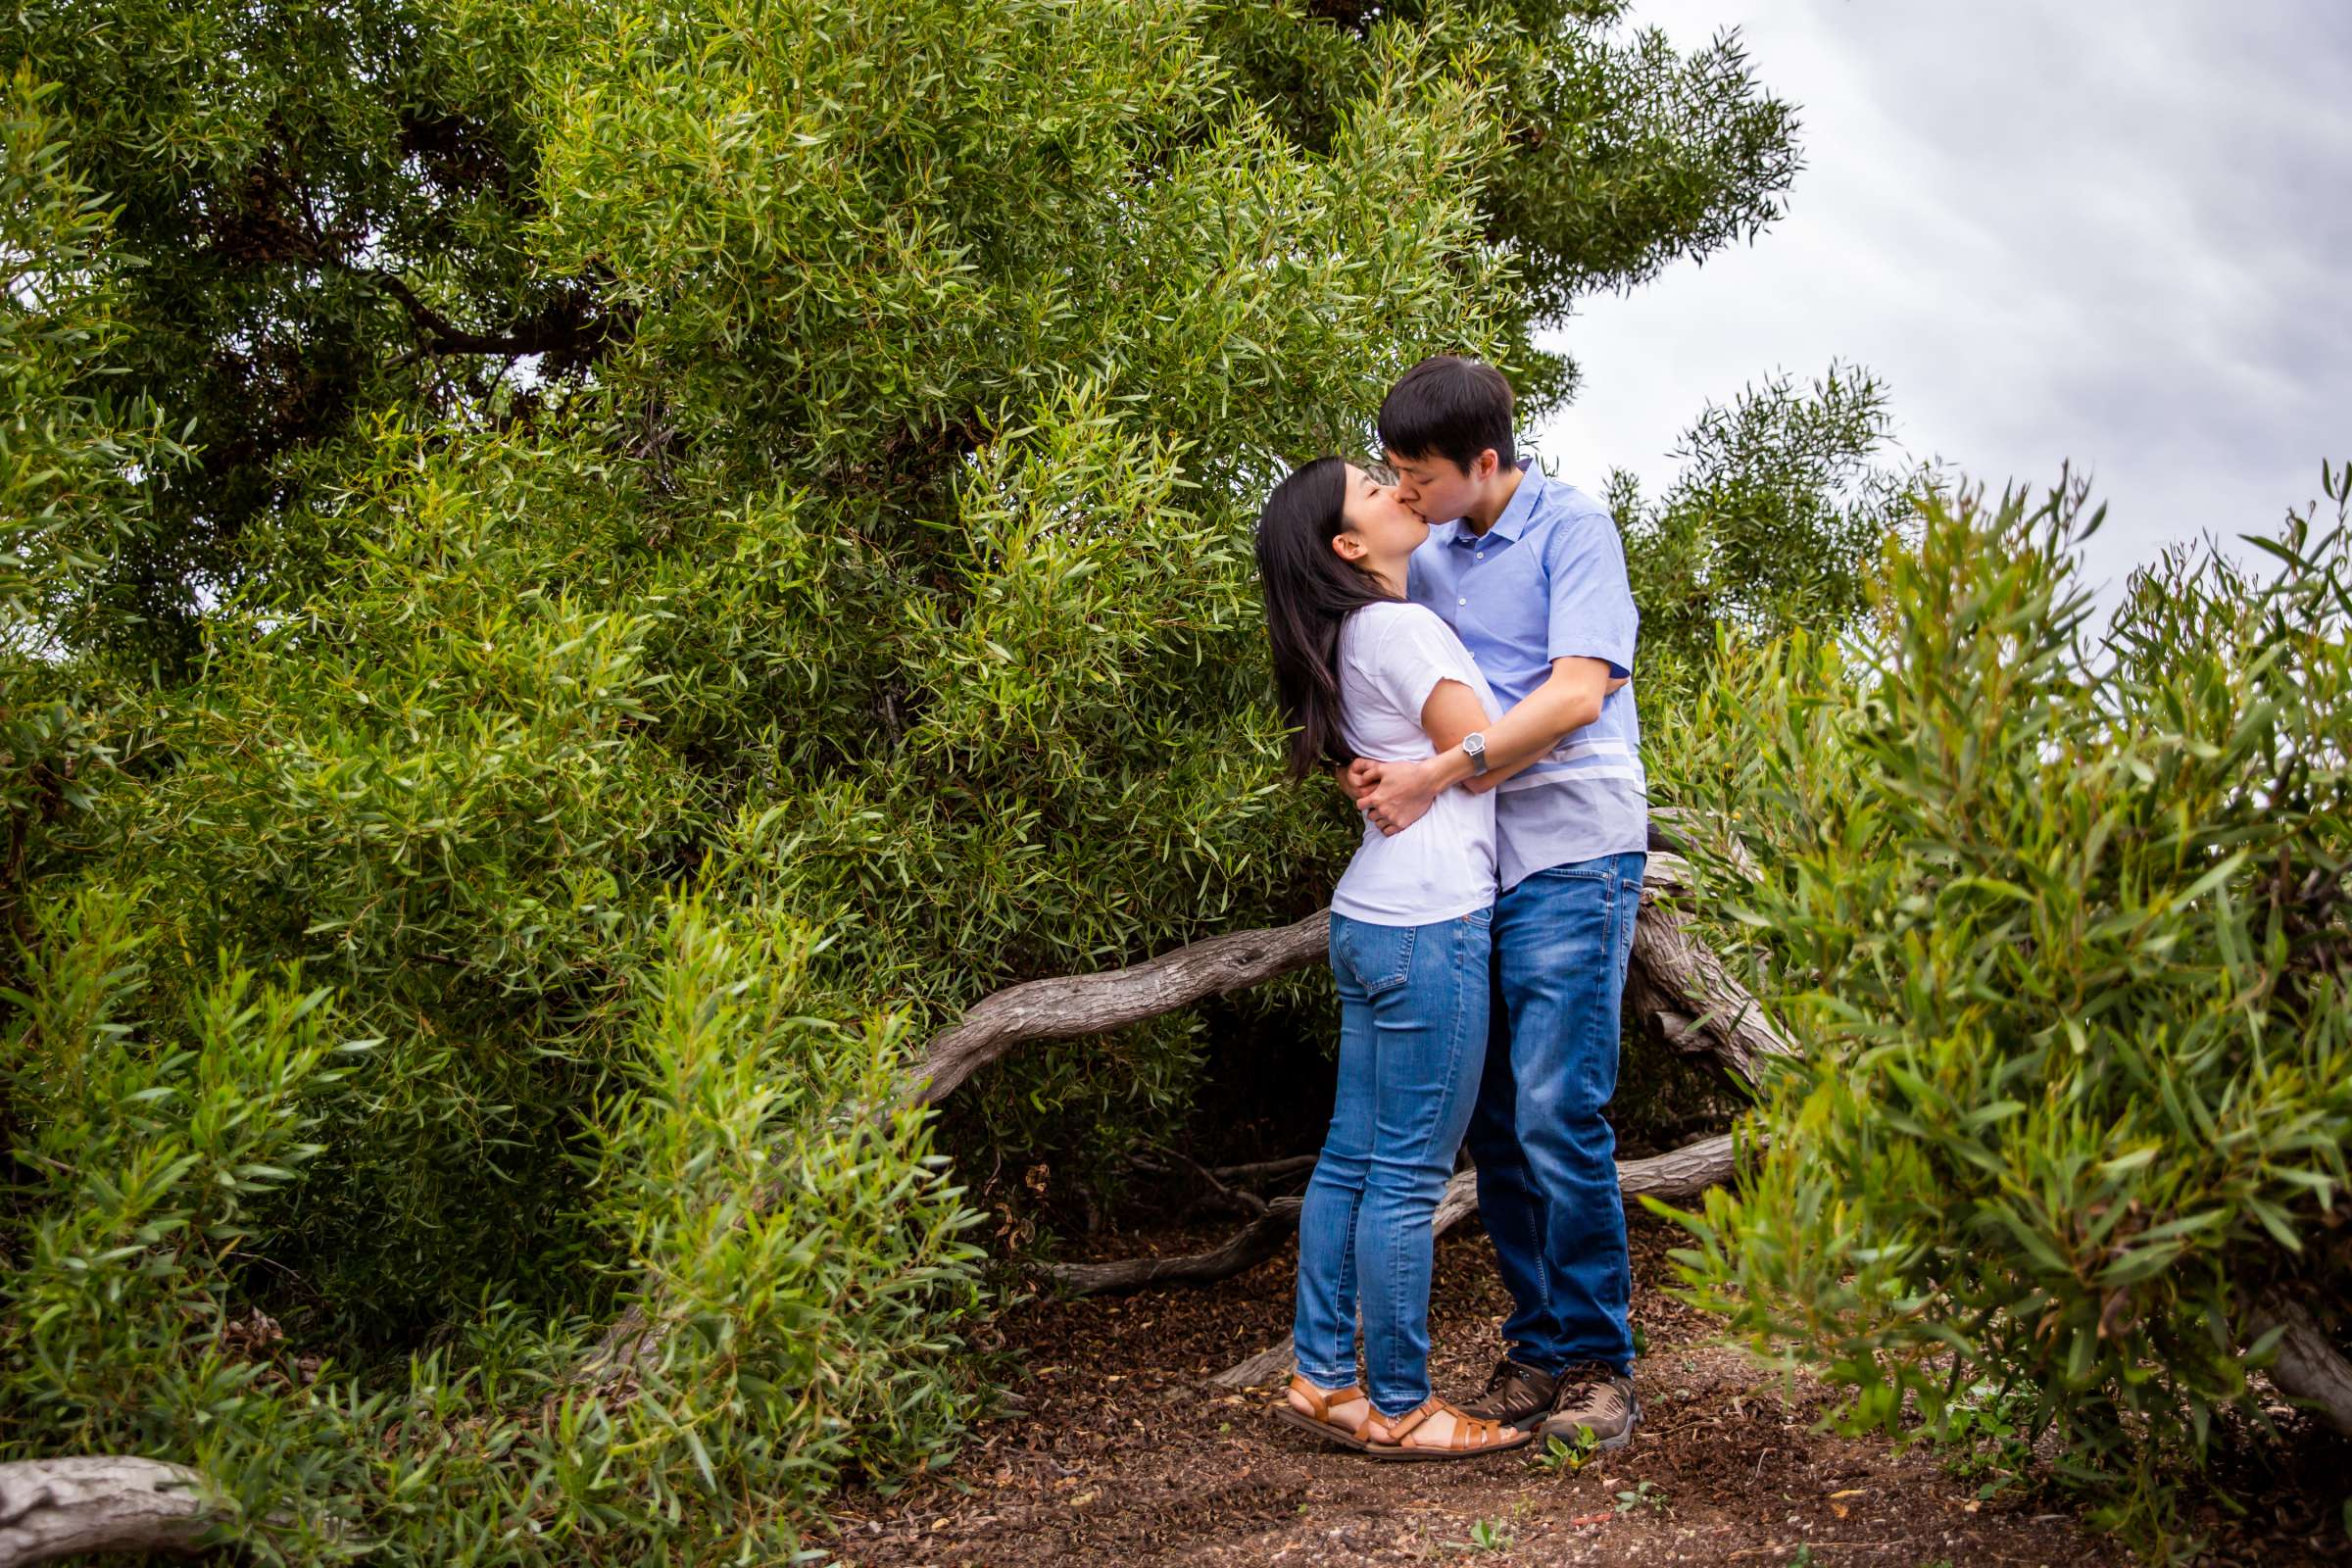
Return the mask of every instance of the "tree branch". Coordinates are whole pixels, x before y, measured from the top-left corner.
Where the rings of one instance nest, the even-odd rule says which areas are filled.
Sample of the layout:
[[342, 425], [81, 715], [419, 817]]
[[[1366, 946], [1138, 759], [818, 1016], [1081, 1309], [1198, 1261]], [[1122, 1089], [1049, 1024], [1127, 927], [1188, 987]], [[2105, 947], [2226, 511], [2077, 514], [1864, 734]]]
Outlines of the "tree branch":
[[2309, 1405], [2339, 1434], [2352, 1438], [2352, 1365], [2300, 1303], [2274, 1293], [2256, 1301], [2249, 1315], [2249, 1325], [2256, 1339], [2282, 1325], [2285, 1330], [2268, 1372], [2272, 1382], [2291, 1398]]
[[1223, 1244], [1202, 1252], [1141, 1257], [1102, 1262], [1046, 1265], [1042, 1271], [1073, 1295], [1122, 1294], [1159, 1284], [1214, 1282], [1241, 1273], [1274, 1255], [1297, 1225], [1303, 1200], [1293, 1196], [1279, 1199]]
[[1796, 1057], [1800, 1053], [1770, 1023], [1760, 1004], [1729, 972], [1716, 955], [1688, 931], [1684, 916], [1662, 901], [1667, 896], [1690, 893], [1694, 885], [1687, 862], [1672, 854], [1652, 853], [1635, 931], [1632, 970], [1628, 978], [1629, 1011], [1648, 1018], [1678, 1051], [1711, 1050], [1726, 1071], [1752, 1087], [1760, 1083], [1768, 1059]]
[[0, 1463], [0, 1568], [12, 1568], [83, 1553], [174, 1553], [192, 1550], [206, 1531], [225, 1518], [216, 1491], [200, 1473], [179, 1465], [137, 1457], [74, 1456]]
[[1167, 1013], [1214, 995], [1226, 994], [1308, 965], [1325, 956], [1328, 937], [1327, 909], [1283, 928], [1248, 931], [1207, 939], [1124, 969], [1032, 981], [992, 994], [968, 1009], [959, 1023], [933, 1040], [907, 1093], [911, 1102], [932, 1104], [948, 1097], [978, 1069], [1030, 1041], [1068, 1039], [1102, 1033]]

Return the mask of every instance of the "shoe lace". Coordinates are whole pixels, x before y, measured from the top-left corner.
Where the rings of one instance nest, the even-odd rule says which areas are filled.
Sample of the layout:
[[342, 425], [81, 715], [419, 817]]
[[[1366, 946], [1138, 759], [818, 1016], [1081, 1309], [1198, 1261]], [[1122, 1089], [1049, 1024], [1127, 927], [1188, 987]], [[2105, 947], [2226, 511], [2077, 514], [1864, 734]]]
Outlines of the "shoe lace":
[[1506, 1356], [1497, 1361], [1491, 1373], [1482, 1392], [1482, 1397], [1494, 1395], [1517, 1377], [1524, 1375], [1528, 1370]]

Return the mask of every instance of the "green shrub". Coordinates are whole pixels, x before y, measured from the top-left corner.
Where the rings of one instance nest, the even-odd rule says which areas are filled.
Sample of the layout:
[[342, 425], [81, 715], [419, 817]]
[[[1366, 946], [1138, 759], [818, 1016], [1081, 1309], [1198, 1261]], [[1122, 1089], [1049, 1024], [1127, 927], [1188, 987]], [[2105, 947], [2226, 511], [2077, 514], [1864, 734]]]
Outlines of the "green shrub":
[[1916, 549], [1891, 556], [1875, 631], [1841, 646], [1794, 637], [1732, 672], [1712, 707], [1711, 790], [1763, 866], [1753, 884], [1722, 883], [1766, 956], [1762, 978], [1808, 1052], [1754, 1122], [1765, 1147], [1733, 1192], [1710, 1195], [1686, 1265], [1700, 1293], [1760, 1338], [1818, 1348], [1851, 1392], [1850, 1417], [1894, 1428], [1911, 1409], [1942, 1428], [1962, 1391], [1988, 1391], [2062, 1444], [2061, 1475], [2101, 1491], [2103, 1517], [2153, 1544], [2178, 1528], [2166, 1482], [2204, 1454], [2224, 1410], [2266, 1424], [2247, 1377], [2269, 1347], [2251, 1326], [2254, 1304], [2272, 1292], [2311, 1305], [2339, 1345], [2352, 1340], [2342, 1142], [2352, 1133], [2352, 1031], [2344, 905], [2352, 802], [2341, 717], [2352, 683], [2352, 541], [2341, 518], [2348, 472], [2328, 473], [2335, 519], [2294, 518], [2254, 570], [2215, 551], [2178, 552], [2132, 582], [2110, 628], [2098, 633], [2073, 546], [2095, 524], [2072, 490], [2041, 507], [1930, 504]]

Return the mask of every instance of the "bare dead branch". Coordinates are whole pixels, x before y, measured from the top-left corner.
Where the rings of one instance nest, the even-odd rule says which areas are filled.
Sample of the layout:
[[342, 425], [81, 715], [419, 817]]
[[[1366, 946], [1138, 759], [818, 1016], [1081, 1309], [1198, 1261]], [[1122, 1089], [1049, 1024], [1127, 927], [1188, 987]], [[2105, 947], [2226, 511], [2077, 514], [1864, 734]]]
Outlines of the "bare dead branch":
[[1219, 1180], [1229, 1185], [1275, 1181], [1309, 1172], [1317, 1161], [1318, 1155], [1310, 1153], [1272, 1160], [1218, 1167], [1212, 1172]]
[[1130, 1258], [1104, 1262], [1048, 1265], [1043, 1271], [1071, 1294], [1120, 1294], [1160, 1284], [1214, 1282], [1241, 1273], [1274, 1255], [1296, 1228], [1302, 1200], [1296, 1197], [1279, 1199], [1218, 1248], [1194, 1253]]
[[1757, 1001], [1731, 975], [1718, 956], [1688, 930], [1684, 916], [1664, 902], [1664, 897], [1691, 891], [1693, 884], [1687, 862], [1674, 855], [1651, 854], [1636, 929], [1627, 999], [1637, 1016], [1667, 1014], [1675, 1030], [1669, 1040], [1680, 1051], [1692, 1051], [1691, 1034], [1702, 1037], [1727, 1071], [1749, 1086], [1760, 1084], [1767, 1060], [1796, 1057], [1798, 1052], [1770, 1022]]

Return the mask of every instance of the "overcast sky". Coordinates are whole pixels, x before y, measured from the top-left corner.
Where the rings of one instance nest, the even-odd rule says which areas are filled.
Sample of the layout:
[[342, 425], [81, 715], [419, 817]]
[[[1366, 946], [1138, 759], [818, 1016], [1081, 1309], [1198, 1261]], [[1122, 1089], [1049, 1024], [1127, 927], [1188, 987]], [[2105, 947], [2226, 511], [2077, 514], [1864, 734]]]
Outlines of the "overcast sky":
[[1678, 468], [1667, 453], [1697, 410], [1776, 368], [1810, 376], [1836, 359], [1866, 366], [1887, 382], [1904, 451], [1989, 482], [2054, 479], [2064, 459], [2089, 469], [2110, 517], [2087, 554], [2091, 579], [2108, 587], [2176, 539], [2262, 530], [2318, 494], [2320, 459], [2352, 457], [2352, 0], [1637, 0], [1634, 13], [1687, 49], [1736, 25], [1764, 83], [1800, 107], [1805, 159], [1785, 219], [1752, 245], [1676, 269], [1629, 296], [1592, 299], [1556, 334], [1584, 370], [1579, 402], [1534, 435], [1561, 475], [1595, 490], [1611, 466], [1632, 468], [1653, 494]]

